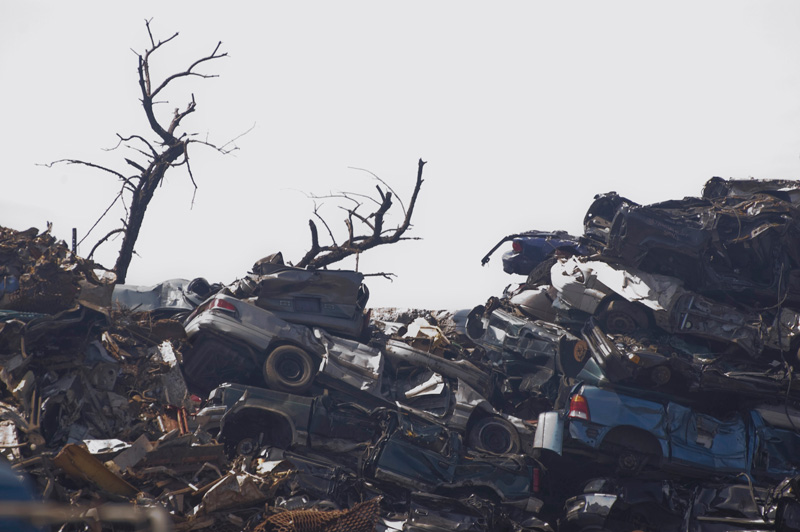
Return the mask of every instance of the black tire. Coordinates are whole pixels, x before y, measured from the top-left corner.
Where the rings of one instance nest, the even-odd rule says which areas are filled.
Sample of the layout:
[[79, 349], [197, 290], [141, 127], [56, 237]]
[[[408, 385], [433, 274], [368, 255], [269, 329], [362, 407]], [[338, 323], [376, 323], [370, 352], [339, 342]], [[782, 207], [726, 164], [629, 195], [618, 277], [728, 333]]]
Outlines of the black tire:
[[651, 383], [657, 386], [663, 386], [669, 383], [672, 377], [672, 371], [668, 366], [664, 365], [660, 365], [655, 367], [650, 370], [650, 379]]
[[630, 430], [626, 428], [618, 428], [608, 434], [600, 449], [608, 452], [616, 458], [618, 475], [629, 476], [639, 474], [645, 466], [658, 468], [661, 464], [661, 449], [655, 437], [648, 433], [638, 430]]
[[232, 458], [238, 455], [249, 456], [254, 456], [260, 448], [267, 446], [286, 449], [294, 443], [295, 434], [289, 421], [283, 416], [273, 412], [266, 412], [254, 409], [248, 409], [237, 413], [231, 417], [223, 417], [222, 424], [218, 439], [223, 444], [227, 457]]
[[605, 307], [605, 309], [598, 314], [598, 318], [604, 331], [611, 334], [619, 334], [628, 335], [634, 332], [638, 329], [647, 327], [648, 323], [647, 315], [640, 307], [633, 303], [623, 300], [611, 300]]
[[543, 284], [551, 284], [550, 273], [552, 268], [557, 261], [557, 259], [554, 254], [553, 256], [546, 258], [531, 270], [528, 276], [525, 284], [530, 287], [534, 287]]
[[311, 355], [302, 349], [292, 345], [283, 345], [274, 349], [268, 354], [263, 366], [264, 379], [268, 387], [285, 392], [299, 394], [304, 393], [311, 387], [316, 371]]
[[253, 456], [259, 448], [263, 438], [262, 434], [254, 429], [246, 430], [223, 431], [219, 436], [220, 441], [224, 443], [224, 449], [227, 456], [232, 459], [239, 455], [246, 456]]
[[251, 436], [242, 439], [237, 443], [235, 448], [238, 455], [248, 456], [252, 456], [259, 447], [259, 438], [255, 436]]
[[591, 356], [588, 344], [583, 340], [579, 340], [573, 343], [565, 342], [561, 343], [561, 348], [559, 351], [557, 361], [557, 367], [562, 375], [571, 378], [575, 378]]
[[632, 449], [622, 449], [617, 458], [617, 464], [619, 468], [620, 474], [627, 475], [634, 475], [640, 472], [644, 465], [649, 462], [649, 455], [644, 454]]
[[502, 418], [496, 417], [485, 417], [476, 422], [469, 432], [468, 439], [469, 445], [476, 450], [496, 454], [519, 453], [521, 445], [519, 435], [515, 427], [508, 421]]

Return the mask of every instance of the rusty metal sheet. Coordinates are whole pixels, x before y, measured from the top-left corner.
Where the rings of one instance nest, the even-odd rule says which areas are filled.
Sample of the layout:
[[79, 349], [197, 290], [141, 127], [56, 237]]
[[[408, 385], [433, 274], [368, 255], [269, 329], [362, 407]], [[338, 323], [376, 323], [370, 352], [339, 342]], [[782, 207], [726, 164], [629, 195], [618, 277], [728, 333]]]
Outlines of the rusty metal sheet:
[[198, 465], [205, 462], [218, 463], [224, 461], [224, 450], [222, 444], [206, 444], [204, 445], [160, 445], [148, 453], [144, 461], [141, 463], [142, 467], [167, 466], [175, 471], [182, 472], [193, 471], [197, 469]]
[[72, 478], [88, 481], [109, 492], [128, 497], [135, 496], [138, 490], [122, 478], [111, 471], [84, 448], [74, 444], [66, 444], [52, 462]]

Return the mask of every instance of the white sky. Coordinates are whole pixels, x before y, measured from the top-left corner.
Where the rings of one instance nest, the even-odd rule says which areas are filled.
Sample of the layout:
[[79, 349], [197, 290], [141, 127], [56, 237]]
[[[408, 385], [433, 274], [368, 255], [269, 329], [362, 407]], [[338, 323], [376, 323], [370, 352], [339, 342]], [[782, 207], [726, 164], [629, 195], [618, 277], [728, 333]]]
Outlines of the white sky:
[[[287, 260], [299, 260], [309, 245], [308, 221], [314, 204], [303, 194], [345, 190], [370, 193], [376, 183], [360, 167], [376, 173], [406, 197], [411, 193], [419, 157], [428, 162], [410, 236], [423, 238], [373, 250], [361, 257], [362, 272], [396, 272], [395, 282], [370, 278], [371, 306], [458, 308], [478, 305], [520, 279], [502, 273], [500, 248], [485, 268], [479, 259], [504, 235], [531, 229], [581, 231], [583, 215], [595, 194], [614, 190], [641, 204], [698, 194], [710, 176], [797, 179], [800, 161], [800, 1], [757, 1], [385, 2], [133, 2], [0, 0], [0, 148], [3, 158], [0, 224], [20, 230], [53, 222], [55, 235], [69, 241], [74, 226], [82, 237], [119, 190], [112, 176], [80, 166], [36, 166], [61, 158], [85, 159], [128, 173], [121, 158], [132, 153], [103, 151], [115, 145], [117, 133], [149, 135], [138, 98], [135, 50], [144, 51], [148, 43], [144, 20], [150, 17], [156, 38], [181, 34], [153, 59], [155, 76], [176, 72], [212, 50], [219, 40], [230, 57], [208, 64], [204, 70], [220, 78], [182, 80], [167, 95], [166, 111], [184, 106], [193, 91], [198, 110], [183, 122], [186, 130], [221, 144], [256, 124], [231, 157], [195, 145], [191, 158], [198, 189], [194, 206], [188, 175], [181, 169], [172, 170], [150, 206], [127, 282], [147, 285], [177, 276], [229, 283], [245, 273], [259, 257], [281, 250]], [[82, 255], [123, 216], [118, 210], [79, 247]], [[120, 240], [106, 244], [94, 258], [112, 267]], [[328, 220], [341, 232], [341, 212], [329, 205]]]

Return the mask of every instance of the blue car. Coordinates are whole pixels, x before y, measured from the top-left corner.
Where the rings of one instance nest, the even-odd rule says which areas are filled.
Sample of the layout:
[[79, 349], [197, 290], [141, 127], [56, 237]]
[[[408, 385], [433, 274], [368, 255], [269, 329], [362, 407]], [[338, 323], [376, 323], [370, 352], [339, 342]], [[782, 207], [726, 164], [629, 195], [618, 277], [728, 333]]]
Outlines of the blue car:
[[572, 390], [564, 410], [540, 413], [534, 443], [534, 449], [546, 449], [559, 455], [563, 453], [588, 455], [594, 460], [605, 460], [615, 464], [620, 473], [635, 474], [649, 468], [688, 476], [703, 477], [710, 475], [733, 476], [743, 473], [755, 478], [775, 480], [797, 475], [800, 468], [800, 412], [785, 405], [764, 405], [749, 409], [727, 411], [724, 415], [676, 402], [668, 397], [652, 394], [647, 398], [578, 383]]
[[583, 244], [580, 238], [571, 235], [563, 231], [546, 232], [542, 231], [531, 231], [507, 236], [495, 245], [482, 259], [482, 265], [487, 264], [492, 253], [508, 240], [512, 241], [512, 250], [505, 252], [502, 257], [503, 269], [506, 273], [513, 274], [528, 275], [539, 265], [555, 255], [556, 250], [566, 250], [573, 254], [586, 255], [591, 253], [590, 248]]

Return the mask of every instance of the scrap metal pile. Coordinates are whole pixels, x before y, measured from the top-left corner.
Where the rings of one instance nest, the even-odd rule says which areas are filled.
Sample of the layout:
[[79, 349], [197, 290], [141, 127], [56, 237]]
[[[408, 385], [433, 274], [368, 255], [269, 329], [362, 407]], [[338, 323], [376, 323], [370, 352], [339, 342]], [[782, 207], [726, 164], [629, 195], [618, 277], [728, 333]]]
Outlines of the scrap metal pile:
[[613, 193], [596, 196], [584, 219], [584, 235], [536, 231], [506, 237], [484, 259], [510, 239], [513, 249], [503, 255], [503, 270], [528, 277], [485, 303], [456, 313], [370, 310], [362, 273], [347, 271], [310, 271], [285, 265], [279, 253], [258, 261], [247, 275], [227, 285], [175, 278], [152, 287], [115, 285], [112, 274], [75, 255], [47, 232], [3, 230], [0, 236], [0, 378], [3, 384], [0, 400], [0, 528], [20, 530], [428, 531], [717, 530], [800, 530], [800, 384], [794, 374], [800, 363], [800, 186], [796, 182], [711, 179], [700, 196], [644, 206]]

